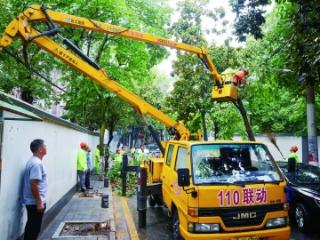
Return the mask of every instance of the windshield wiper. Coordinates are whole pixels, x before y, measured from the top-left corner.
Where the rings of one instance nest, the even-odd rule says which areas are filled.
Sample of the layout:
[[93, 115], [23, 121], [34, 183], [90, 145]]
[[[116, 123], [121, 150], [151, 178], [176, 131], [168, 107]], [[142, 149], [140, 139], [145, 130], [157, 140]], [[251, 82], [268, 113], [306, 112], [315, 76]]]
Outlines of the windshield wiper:
[[227, 186], [233, 185], [238, 186], [245, 187], [245, 185], [250, 184], [272, 184], [279, 185], [279, 184], [281, 181], [280, 180], [276, 181], [272, 181], [256, 180], [252, 180], [248, 181], [244, 180], [237, 180], [239, 181], [229, 182], [202, 182], [198, 184], [215, 185], [229, 185]]
[[274, 181], [264, 181], [265, 184], [273, 184], [278, 185], [284, 180], [278, 180]]
[[229, 186], [231, 185], [240, 186], [244, 187], [245, 185], [241, 182], [203, 182], [200, 184], [215, 185], [225, 185]]

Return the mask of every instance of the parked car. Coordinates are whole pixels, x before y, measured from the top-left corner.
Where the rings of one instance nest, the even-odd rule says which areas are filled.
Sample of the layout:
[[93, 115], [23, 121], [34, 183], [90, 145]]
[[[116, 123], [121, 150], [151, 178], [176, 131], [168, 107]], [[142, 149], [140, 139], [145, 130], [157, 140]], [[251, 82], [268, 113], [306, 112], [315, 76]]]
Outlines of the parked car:
[[318, 222], [320, 214], [320, 168], [316, 166], [308, 165], [310, 164], [299, 163], [295, 164], [292, 170], [288, 169], [288, 162], [278, 162], [279, 167], [281, 168], [287, 179], [288, 185], [287, 190], [287, 194], [290, 205], [290, 215], [293, 221], [297, 226], [299, 230], [304, 232], [308, 230], [312, 227], [316, 225], [319, 227], [319, 223]]

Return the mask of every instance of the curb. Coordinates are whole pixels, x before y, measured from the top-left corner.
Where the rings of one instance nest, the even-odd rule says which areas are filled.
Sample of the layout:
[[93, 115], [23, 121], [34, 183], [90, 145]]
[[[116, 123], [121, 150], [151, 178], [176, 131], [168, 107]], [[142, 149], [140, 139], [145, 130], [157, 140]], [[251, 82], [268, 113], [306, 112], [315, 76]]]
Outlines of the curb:
[[115, 240], [116, 238], [116, 228], [114, 216], [114, 206], [113, 202], [112, 187], [110, 183], [109, 184], [108, 190], [109, 200], [109, 206], [108, 210], [109, 222], [110, 228], [109, 239], [111, 240]]

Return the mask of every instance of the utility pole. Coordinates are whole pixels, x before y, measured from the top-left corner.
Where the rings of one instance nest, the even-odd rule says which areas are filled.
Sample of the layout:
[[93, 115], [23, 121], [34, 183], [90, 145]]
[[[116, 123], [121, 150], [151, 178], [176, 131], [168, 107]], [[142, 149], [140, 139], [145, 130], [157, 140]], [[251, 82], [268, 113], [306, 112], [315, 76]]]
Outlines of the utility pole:
[[251, 141], [255, 141], [255, 137], [253, 131], [249, 122], [249, 120], [245, 109], [241, 98], [239, 95], [236, 101], [232, 101], [232, 103], [236, 106], [240, 113], [243, 120], [247, 135], [248, 139]]
[[308, 146], [308, 163], [309, 161], [313, 161], [318, 164], [319, 164], [318, 157], [318, 149], [317, 136], [315, 118], [315, 103], [314, 82], [312, 78], [309, 74], [311, 74], [312, 73], [308, 73], [306, 84], [306, 88], [307, 108], [307, 116]]

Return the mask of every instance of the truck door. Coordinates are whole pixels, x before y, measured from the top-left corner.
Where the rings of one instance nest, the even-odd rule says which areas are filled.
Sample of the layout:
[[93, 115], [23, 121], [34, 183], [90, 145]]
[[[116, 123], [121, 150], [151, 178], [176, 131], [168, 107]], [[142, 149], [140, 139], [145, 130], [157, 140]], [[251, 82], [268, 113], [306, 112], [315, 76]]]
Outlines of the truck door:
[[176, 206], [178, 207], [178, 206], [185, 210], [186, 213], [187, 209], [187, 195], [185, 191], [182, 189], [183, 188], [178, 186], [178, 179], [177, 170], [183, 168], [189, 168], [189, 161], [187, 148], [182, 146], [179, 146], [177, 150], [176, 159], [174, 167], [174, 171], [172, 171], [171, 178], [171, 186], [172, 190], [173, 198], [176, 202]]
[[172, 170], [173, 166], [173, 162], [175, 162], [171, 160], [174, 158], [174, 144], [169, 144], [167, 150], [166, 155], [165, 162], [163, 166], [163, 169], [161, 177], [163, 186], [162, 188], [163, 198], [165, 204], [168, 208], [172, 208], [171, 207], [170, 195], [172, 191], [170, 185], [171, 185], [170, 181], [170, 177]]

